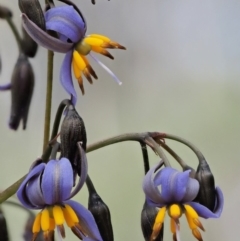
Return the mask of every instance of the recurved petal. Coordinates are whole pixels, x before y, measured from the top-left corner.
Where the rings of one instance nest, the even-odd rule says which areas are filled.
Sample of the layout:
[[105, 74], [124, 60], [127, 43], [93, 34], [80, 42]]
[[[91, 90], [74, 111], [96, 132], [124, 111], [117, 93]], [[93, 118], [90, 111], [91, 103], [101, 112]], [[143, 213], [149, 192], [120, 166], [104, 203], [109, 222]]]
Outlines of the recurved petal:
[[69, 51], [65, 56], [61, 67], [60, 76], [60, 80], [62, 85], [67, 92], [71, 95], [72, 99], [73, 106], [74, 105], [76, 105], [77, 97], [76, 91], [75, 91], [72, 79], [71, 65], [72, 59], [72, 51]]
[[83, 230], [86, 235], [90, 238], [96, 241], [102, 241], [102, 238], [99, 232], [98, 228], [94, 219], [90, 211], [88, 211], [84, 206], [74, 201], [70, 200], [65, 202], [66, 203], [70, 205], [76, 213], [79, 219], [79, 223]]
[[202, 217], [206, 219], [209, 218], [219, 218], [221, 215], [223, 208], [224, 203], [224, 199], [223, 194], [220, 188], [218, 187], [216, 187], [216, 203], [215, 207], [214, 212], [213, 212], [206, 207], [198, 203], [194, 202], [187, 203], [193, 207], [200, 217]]
[[190, 178], [189, 179], [187, 185], [185, 194], [182, 200], [180, 201], [183, 203], [191, 201], [195, 199], [198, 193], [199, 189], [199, 183], [196, 179]]
[[28, 196], [29, 201], [34, 205], [37, 207], [39, 207], [39, 209], [44, 207], [45, 203], [44, 201], [42, 192], [41, 187], [41, 175], [38, 175], [30, 179], [26, 188], [26, 192]]
[[22, 20], [23, 26], [26, 31], [33, 40], [37, 42], [41, 46], [53, 51], [63, 53], [67, 53], [73, 47], [73, 43], [69, 43], [53, 37], [46, 32], [44, 31], [40, 28], [33, 22], [28, 18], [26, 14], [23, 13], [22, 16]]
[[57, 7], [49, 9], [45, 14], [46, 23], [46, 27], [48, 30], [52, 30], [57, 32], [69, 38], [72, 42], [76, 43], [84, 37], [86, 31], [85, 24], [83, 20], [73, 7], [74, 6], [60, 6], [62, 7]]
[[73, 171], [70, 163], [68, 159], [64, 158], [59, 159], [61, 160], [50, 160], [47, 164], [42, 176], [42, 186], [41, 184], [43, 196], [45, 203], [50, 205], [65, 201], [69, 196], [72, 188], [73, 186]]
[[80, 161], [81, 171], [78, 183], [68, 199], [76, 195], [82, 187], [85, 182], [85, 181], [87, 177], [88, 170], [87, 159], [86, 154], [82, 147], [80, 143], [77, 143], [80, 154]]
[[26, 187], [29, 181], [32, 178], [36, 176], [41, 174], [41, 173], [44, 169], [46, 165], [45, 163], [42, 163], [36, 166], [31, 170], [30, 171], [25, 179], [20, 186], [17, 192], [17, 196], [19, 200], [22, 204], [24, 207], [32, 209], [39, 209], [35, 205], [31, 203], [28, 197], [28, 194], [26, 190]]
[[165, 204], [165, 200], [163, 199], [159, 190], [155, 185], [153, 181], [152, 175], [153, 176], [156, 169], [159, 165], [158, 163], [157, 165], [150, 169], [147, 173], [143, 181], [142, 188], [143, 186], [143, 191], [145, 192], [147, 200], [151, 202], [148, 203], [151, 204], [155, 203], [157, 207], [158, 206], [164, 204]]

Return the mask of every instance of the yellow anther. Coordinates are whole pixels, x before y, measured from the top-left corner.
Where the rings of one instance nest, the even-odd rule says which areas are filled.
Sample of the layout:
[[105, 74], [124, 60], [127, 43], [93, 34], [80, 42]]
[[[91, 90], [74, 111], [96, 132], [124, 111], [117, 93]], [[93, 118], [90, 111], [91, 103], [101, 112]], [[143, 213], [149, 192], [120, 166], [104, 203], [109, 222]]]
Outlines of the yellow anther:
[[72, 208], [73, 207], [68, 206], [70, 205], [65, 205], [65, 208], [67, 212], [68, 212], [70, 216], [73, 221], [73, 222], [78, 223], [79, 221], [79, 220], [75, 212]]
[[186, 204], [185, 206], [184, 204], [184, 207], [186, 211], [186, 213], [187, 213], [193, 218], [199, 218], [199, 217], [197, 213], [191, 206]]
[[92, 51], [97, 52], [95, 53], [99, 53], [105, 56], [111, 58], [109, 59], [114, 59], [114, 57], [105, 49], [101, 47], [96, 46], [92, 46]]
[[63, 212], [61, 207], [56, 205], [55, 205], [52, 210], [53, 211], [53, 215], [54, 219], [56, 225], [61, 225], [63, 224], [65, 219], [64, 218]]
[[170, 228], [172, 233], [175, 234], [176, 232], [176, 225], [177, 225], [174, 219], [172, 217], [170, 220]]
[[107, 37], [99, 34], [90, 34], [89, 37], [94, 37], [102, 40], [106, 42], [112, 41], [110, 39], [110, 38]]
[[189, 225], [190, 229], [192, 229], [192, 230], [197, 228], [198, 227], [204, 231], [204, 228], [202, 224], [198, 218], [199, 218], [198, 214], [196, 212], [192, 207], [188, 205], [184, 205], [185, 210], [185, 214]]
[[32, 232], [34, 233], [38, 233], [40, 231], [41, 223], [41, 217], [42, 213], [40, 211], [40, 214], [39, 212], [35, 218], [32, 228]]
[[180, 218], [182, 214], [182, 210], [180, 206], [177, 204], [172, 204], [168, 209], [169, 216], [174, 219], [176, 219]]
[[75, 50], [73, 52], [73, 60], [76, 64], [78, 68], [82, 71], [86, 68], [86, 64], [81, 55]]
[[198, 229], [194, 229], [193, 228], [192, 233], [196, 239], [200, 240], [198, 241], [203, 241], [200, 231]]
[[155, 223], [163, 223], [163, 221], [165, 217], [166, 210], [166, 206], [163, 207], [159, 209], [161, 210], [159, 210], [157, 215], [155, 219]]
[[41, 217], [41, 227], [43, 231], [48, 231], [50, 226], [50, 220], [49, 211], [46, 207], [42, 212]]
[[101, 47], [104, 43], [105, 41], [101, 39], [95, 37], [89, 36], [85, 38], [84, 39], [83, 41], [87, 44], [91, 45], [92, 46], [97, 46]]
[[50, 224], [49, 228], [50, 230], [54, 230], [56, 225], [55, 226], [55, 222], [53, 218], [50, 218]]
[[75, 78], [77, 79], [81, 77], [81, 71], [78, 67], [75, 61], [74, 62], [74, 58], [72, 61], [72, 65]]

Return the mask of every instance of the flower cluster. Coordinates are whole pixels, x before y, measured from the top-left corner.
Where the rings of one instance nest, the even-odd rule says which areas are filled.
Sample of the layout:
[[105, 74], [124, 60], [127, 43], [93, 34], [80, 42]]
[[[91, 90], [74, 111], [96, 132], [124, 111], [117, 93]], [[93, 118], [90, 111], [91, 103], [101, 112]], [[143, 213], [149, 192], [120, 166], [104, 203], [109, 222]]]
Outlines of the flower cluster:
[[194, 201], [198, 194], [200, 185], [196, 179], [190, 177], [190, 170], [180, 172], [170, 167], [166, 167], [159, 170], [159, 164], [149, 170], [144, 179], [143, 184], [143, 189], [145, 193], [147, 202], [152, 206], [159, 208], [159, 210], [155, 220], [150, 239], [152, 241], [156, 239], [162, 227], [166, 213], [167, 211], [170, 218], [171, 226], [171, 230], [174, 240], [180, 240], [179, 233], [179, 219], [184, 213], [190, 228], [194, 236], [200, 241], [203, 239], [198, 228], [204, 231], [204, 229], [198, 217], [206, 218], [218, 218], [221, 214], [223, 207], [223, 195], [220, 188], [216, 187], [215, 194], [216, 198], [214, 210], [212, 211], [206, 207], [195, 201]]

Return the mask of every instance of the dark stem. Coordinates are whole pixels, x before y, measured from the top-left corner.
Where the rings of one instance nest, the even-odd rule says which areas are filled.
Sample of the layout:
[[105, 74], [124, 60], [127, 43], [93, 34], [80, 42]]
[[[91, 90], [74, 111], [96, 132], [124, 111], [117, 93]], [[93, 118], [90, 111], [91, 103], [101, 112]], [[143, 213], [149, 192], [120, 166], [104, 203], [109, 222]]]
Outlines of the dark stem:
[[89, 176], [90, 175], [87, 175], [86, 182], [86, 183], [88, 190], [89, 194], [96, 193], [95, 187], [94, 186]]
[[145, 174], [149, 171], [150, 168], [149, 161], [148, 153], [146, 144], [144, 142], [140, 142], [140, 144], [142, 152], [143, 160], [144, 164], [144, 168]]

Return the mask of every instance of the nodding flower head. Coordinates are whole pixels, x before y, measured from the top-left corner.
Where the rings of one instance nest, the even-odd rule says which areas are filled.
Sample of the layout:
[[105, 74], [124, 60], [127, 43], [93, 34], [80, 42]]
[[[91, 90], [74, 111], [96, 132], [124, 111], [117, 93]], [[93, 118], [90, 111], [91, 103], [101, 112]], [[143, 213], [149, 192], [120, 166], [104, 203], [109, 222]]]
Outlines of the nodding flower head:
[[31, 209], [42, 209], [37, 215], [33, 224], [32, 230], [33, 232], [33, 240], [35, 240], [39, 232], [42, 230], [44, 235], [45, 240], [50, 240], [56, 227], [59, 239], [66, 236], [63, 224], [66, 222], [67, 226], [70, 227], [74, 234], [82, 240], [102, 241], [102, 239], [92, 214], [84, 207], [80, 204], [70, 199], [80, 190], [84, 183], [87, 175], [87, 167], [86, 158], [82, 157], [81, 173], [81, 177], [73, 190], [73, 170], [71, 164], [67, 158], [62, 158], [59, 160], [50, 160], [47, 164], [38, 162], [31, 168], [26, 178], [21, 185], [17, 192], [18, 198], [24, 207]]
[[199, 193], [199, 183], [197, 180], [190, 177], [190, 170], [180, 172], [170, 167], [166, 167], [162, 169], [158, 170], [158, 166], [151, 169], [149, 171], [146, 175], [143, 182], [143, 189], [146, 196], [147, 202], [151, 205], [159, 208], [159, 210], [154, 223], [152, 233], [150, 240], [155, 240], [161, 230], [166, 211], [170, 217], [171, 223], [171, 230], [174, 240], [180, 240], [179, 227], [179, 219], [184, 213], [190, 228], [194, 236], [200, 241], [203, 239], [198, 228], [202, 229], [204, 232], [204, 229], [198, 217], [209, 218], [217, 218], [221, 215], [223, 207], [223, 195], [221, 189], [217, 187], [215, 190], [216, 196], [216, 201], [214, 210], [212, 211], [199, 203], [193, 201]]
[[86, 56], [89, 55], [99, 64], [120, 84], [122, 84], [115, 75], [102, 63], [91, 54], [92, 51], [106, 56], [113, 59], [113, 56], [106, 50], [107, 48], [114, 49], [126, 49], [124, 47], [105, 36], [97, 34], [93, 34], [86, 36], [85, 35], [87, 27], [86, 22], [80, 11], [76, 11], [73, 6], [62, 6], [60, 7], [55, 7], [47, 10], [45, 14], [46, 30], [50, 30], [55, 32], [59, 38], [54, 37], [39, 27], [32, 21], [28, 17], [25, 13], [22, 14], [23, 26], [30, 36], [40, 45], [50, 50], [57, 52], [66, 53], [61, 69], [60, 78], [62, 84], [65, 89], [72, 97], [73, 104], [76, 105], [77, 96], [73, 84], [71, 67], [72, 67], [74, 75], [77, 80], [83, 95], [85, 91], [84, 91], [82, 75], [84, 75], [91, 84], [92, 82], [92, 77], [97, 79], [97, 76], [90, 64]]

